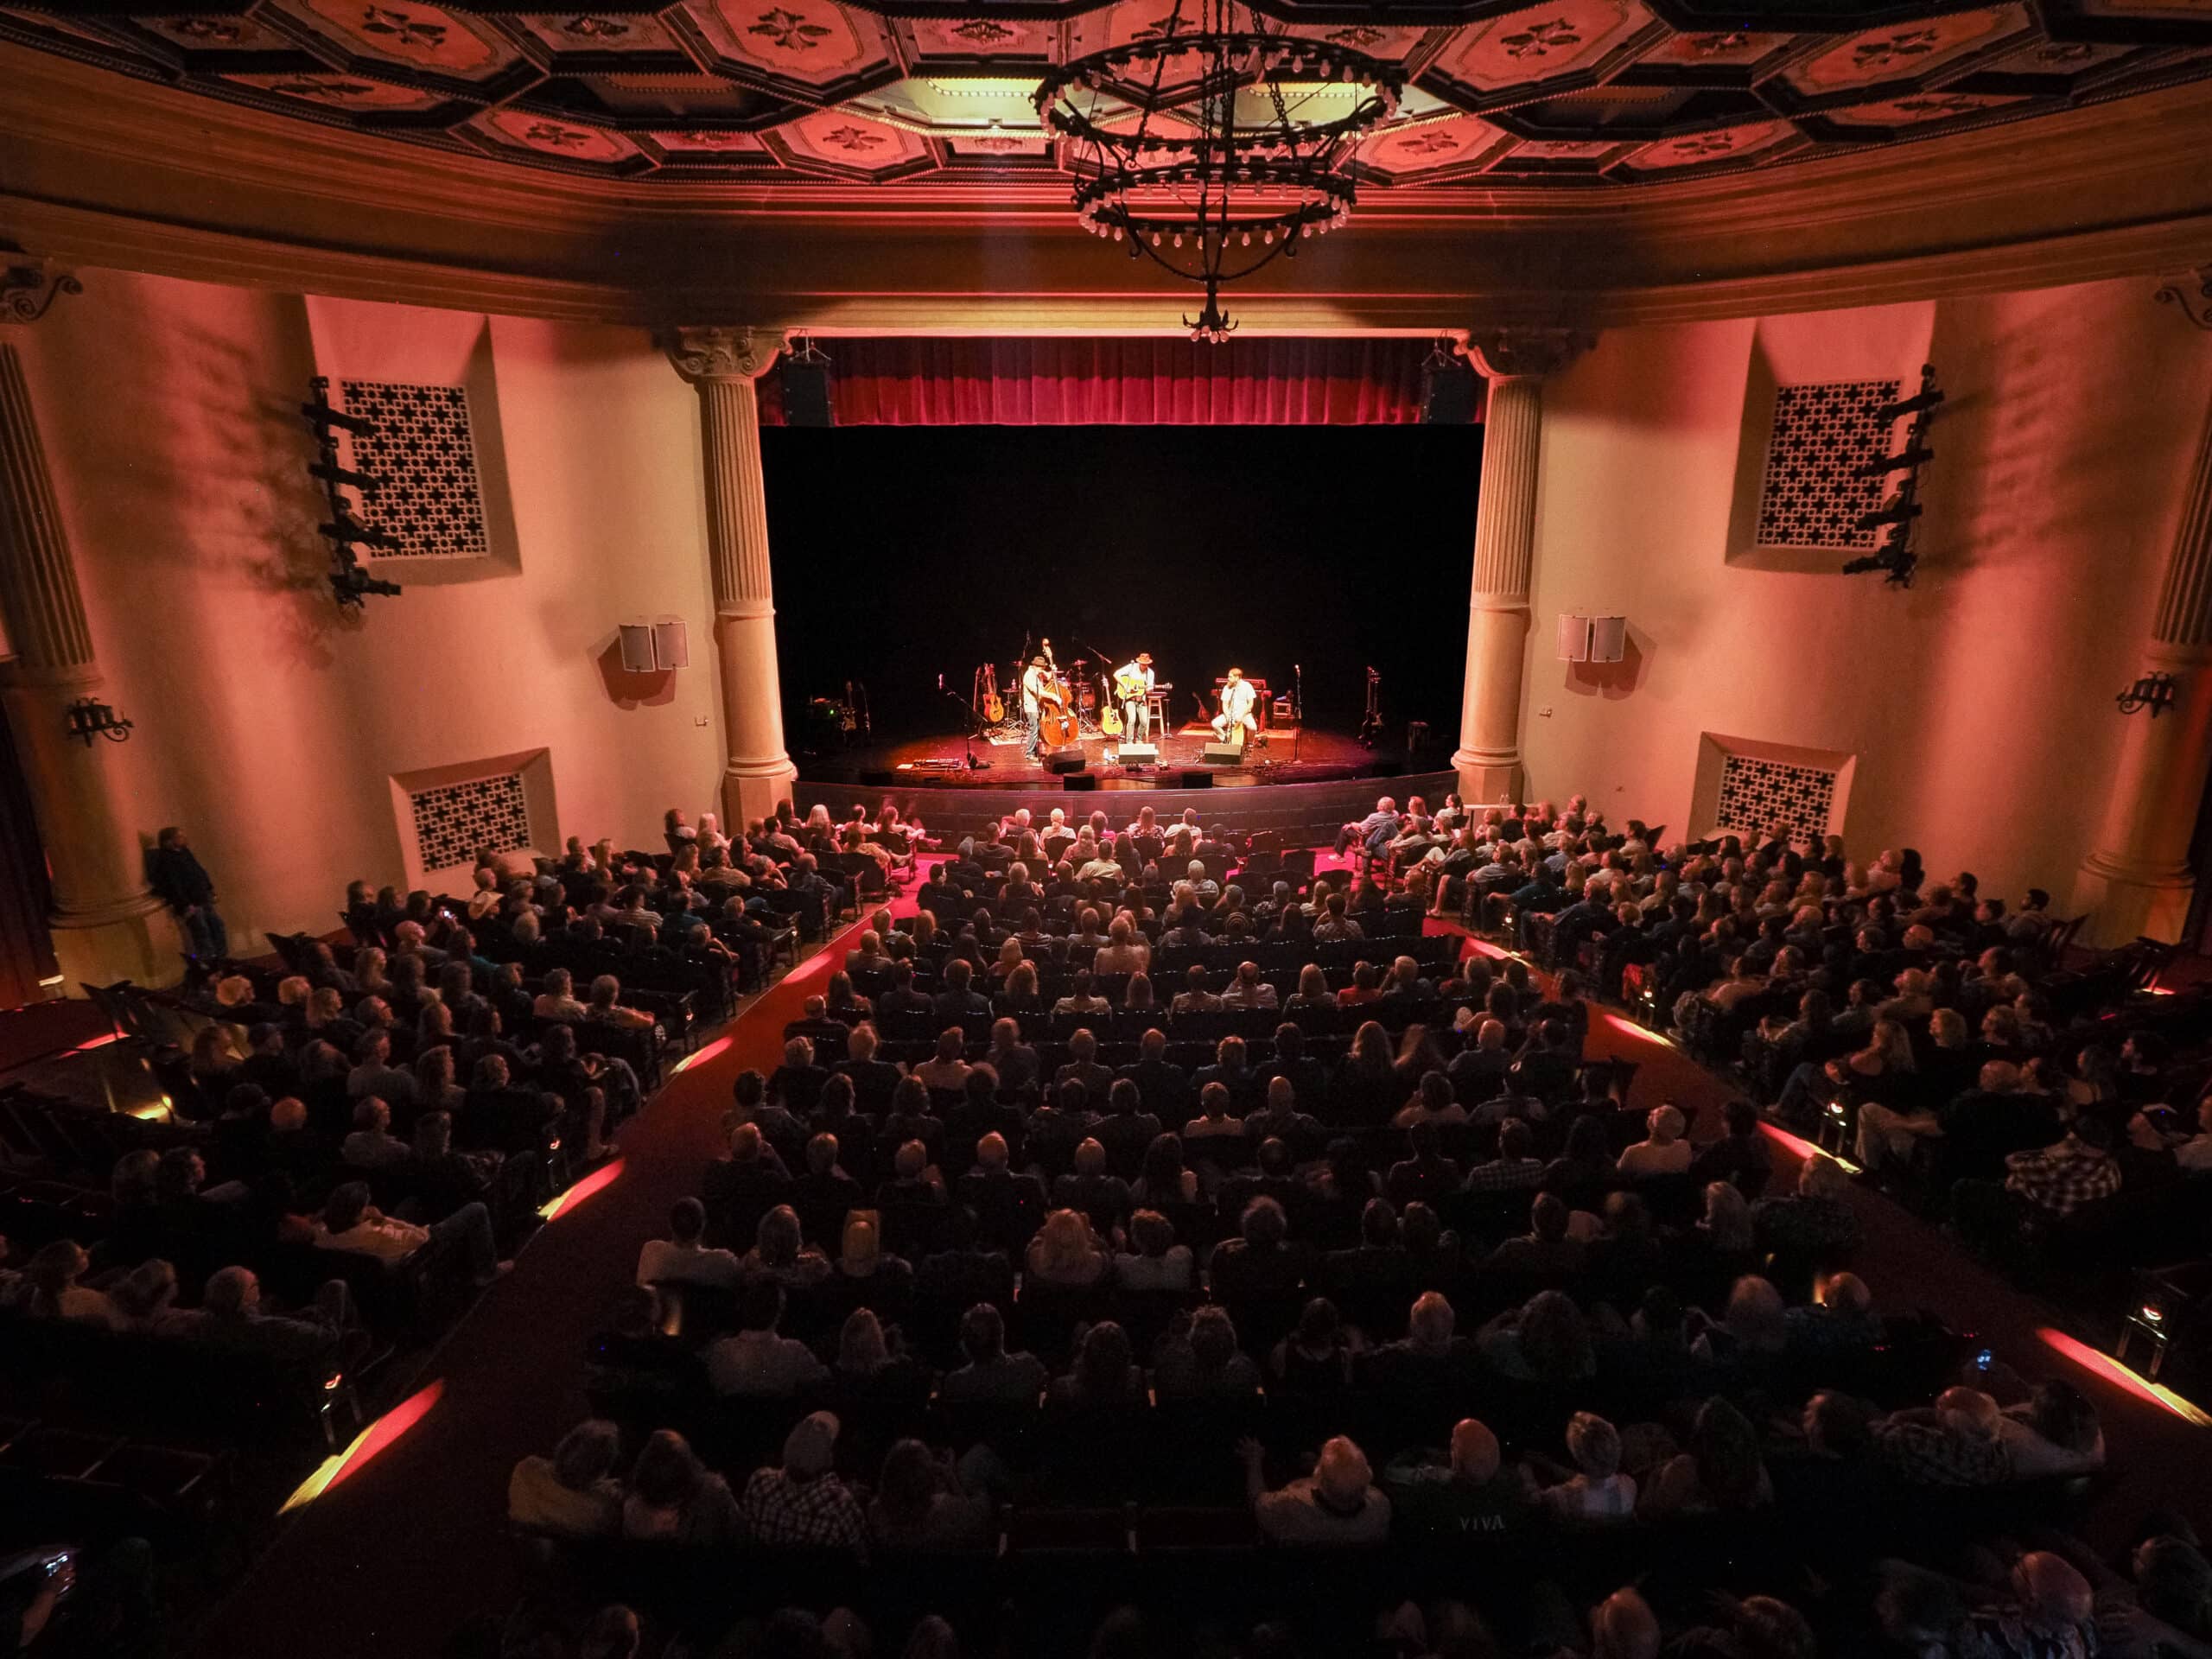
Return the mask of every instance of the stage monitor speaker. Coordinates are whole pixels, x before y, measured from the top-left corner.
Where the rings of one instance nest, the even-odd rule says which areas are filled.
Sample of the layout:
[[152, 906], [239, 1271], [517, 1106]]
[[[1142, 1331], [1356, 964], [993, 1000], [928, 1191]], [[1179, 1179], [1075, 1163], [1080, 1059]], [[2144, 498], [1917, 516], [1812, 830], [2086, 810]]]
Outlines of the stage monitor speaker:
[[809, 362], [798, 358], [785, 358], [781, 369], [781, 389], [786, 424], [795, 427], [828, 428], [835, 424], [828, 359]]
[[651, 673], [656, 669], [654, 629], [645, 625], [619, 625], [621, 667], [626, 673]]
[[1159, 750], [1156, 745], [1140, 743], [1123, 743], [1117, 750], [1118, 758], [1122, 764], [1156, 764], [1159, 758]]
[[1224, 743], [1207, 742], [1201, 751], [1201, 760], [1209, 765], [1234, 765], [1243, 762], [1245, 750], [1240, 746]]
[[1067, 775], [1063, 778], [1063, 788], [1067, 791], [1076, 791], [1095, 790], [1099, 786], [1099, 777], [1084, 772]]
[[1619, 616], [1599, 616], [1590, 619], [1588, 660], [1596, 663], [1617, 663], [1624, 658], [1625, 640], [1625, 618]]
[[1079, 747], [1071, 747], [1048, 752], [1045, 756], [1043, 764], [1047, 771], [1056, 775], [1083, 772], [1086, 765], [1086, 759]]
[[1422, 422], [1427, 424], [1471, 424], [1474, 422], [1480, 386], [1479, 376], [1470, 367], [1462, 365], [1437, 362], [1424, 369], [1421, 378]]
[[662, 671], [689, 667], [688, 637], [686, 625], [680, 620], [655, 623], [652, 628], [653, 650], [656, 664]]
[[1185, 789], [1198, 789], [1213, 787], [1216, 779], [1216, 773], [1201, 770], [1188, 770], [1181, 773], [1179, 786]]

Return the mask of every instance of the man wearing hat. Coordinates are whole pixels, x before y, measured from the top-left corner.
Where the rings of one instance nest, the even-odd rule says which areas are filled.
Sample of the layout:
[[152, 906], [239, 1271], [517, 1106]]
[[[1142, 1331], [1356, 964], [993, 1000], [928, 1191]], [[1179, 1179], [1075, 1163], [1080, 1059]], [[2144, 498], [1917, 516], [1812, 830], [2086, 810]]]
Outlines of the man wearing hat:
[[864, 1558], [867, 1553], [865, 1516], [859, 1501], [834, 1470], [835, 1446], [840, 1432], [839, 1420], [829, 1411], [815, 1411], [793, 1427], [785, 1442], [780, 1467], [756, 1470], [744, 1487], [739, 1507], [755, 1542], [772, 1548], [846, 1548]]
[[1121, 703], [1123, 721], [1122, 734], [1123, 741], [1141, 744], [1149, 742], [1150, 698], [1156, 684], [1151, 653], [1141, 652], [1131, 660], [1115, 671], [1113, 677], [1115, 693]]

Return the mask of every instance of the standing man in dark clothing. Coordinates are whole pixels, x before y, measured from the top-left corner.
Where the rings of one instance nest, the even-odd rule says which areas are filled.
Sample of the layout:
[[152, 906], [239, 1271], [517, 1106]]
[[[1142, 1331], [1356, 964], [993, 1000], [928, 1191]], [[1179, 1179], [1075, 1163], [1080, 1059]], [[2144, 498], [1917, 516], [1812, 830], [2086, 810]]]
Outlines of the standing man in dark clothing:
[[215, 893], [212, 879], [188, 846], [183, 829], [171, 825], [159, 830], [156, 847], [147, 855], [146, 867], [149, 884], [178, 918], [194, 955], [205, 958], [223, 958], [227, 957], [227, 929], [214, 906]]

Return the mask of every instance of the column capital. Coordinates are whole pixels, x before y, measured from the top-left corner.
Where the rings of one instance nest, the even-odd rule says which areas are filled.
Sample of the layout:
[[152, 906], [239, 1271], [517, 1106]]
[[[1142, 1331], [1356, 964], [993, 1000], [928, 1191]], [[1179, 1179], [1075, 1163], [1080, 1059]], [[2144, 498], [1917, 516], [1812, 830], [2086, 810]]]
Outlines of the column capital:
[[1595, 332], [1561, 326], [1514, 326], [1467, 330], [1467, 348], [1484, 374], [1491, 379], [1541, 378], [1562, 370], [1595, 344]]
[[2167, 277], [2155, 293], [2154, 297], [2159, 302], [2177, 305], [2186, 320], [2199, 329], [2212, 331], [2212, 263]]
[[690, 384], [734, 380], [755, 381], [773, 365], [783, 346], [783, 331], [742, 326], [685, 326], [670, 331], [660, 342], [678, 374]]
[[11, 243], [0, 242], [0, 326], [32, 323], [41, 320], [59, 296], [82, 294], [82, 283], [73, 273], [53, 265], [48, 260], [28, 254]]

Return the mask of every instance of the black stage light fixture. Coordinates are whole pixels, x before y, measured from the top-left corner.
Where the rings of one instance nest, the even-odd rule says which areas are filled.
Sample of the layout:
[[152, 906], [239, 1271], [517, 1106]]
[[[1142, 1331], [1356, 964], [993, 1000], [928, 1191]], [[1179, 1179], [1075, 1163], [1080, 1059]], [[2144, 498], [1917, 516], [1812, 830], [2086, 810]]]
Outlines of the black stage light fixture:
[[359, 516], [359, 503], [344, 493], [351, 489], [365, 501], [374, 501], [384, 483], [378, 476], [341, 465], [338, 435], [342, 432], [355, 437], [374, 437], [379, 429], [374, 422], [335, 408], [328, 401], [329, 378], [319, 375], [309, 379], [311, 400], [298, 406], [316, 440], [317, 457], [306, 471], [321, 484], [328, 517], [316, 527], [327, 544], [332, 565], [328, 579], [334, 598], [341, 608], [360, 607], [370, 595], [397, 596], [401, 591], [398, 584], [371, 575], [359, 563], [356, 548], [396, 550], [401, 543], [389, 532]]
[[829, 428], [835, 424], [830, 358], [813, 345], [809, 338], [801, 336], [798, 349], [785, 358], [780, 370], [782, 395], [786, 424], [797, 427]]
[[1480, 387], [1479, 378], [1468, 360], [1456, 354], [1450, 341], [1440, 340], [1421, 365], [1420, 392], [1422, 423], [1464, 425], [1474, 423]]

